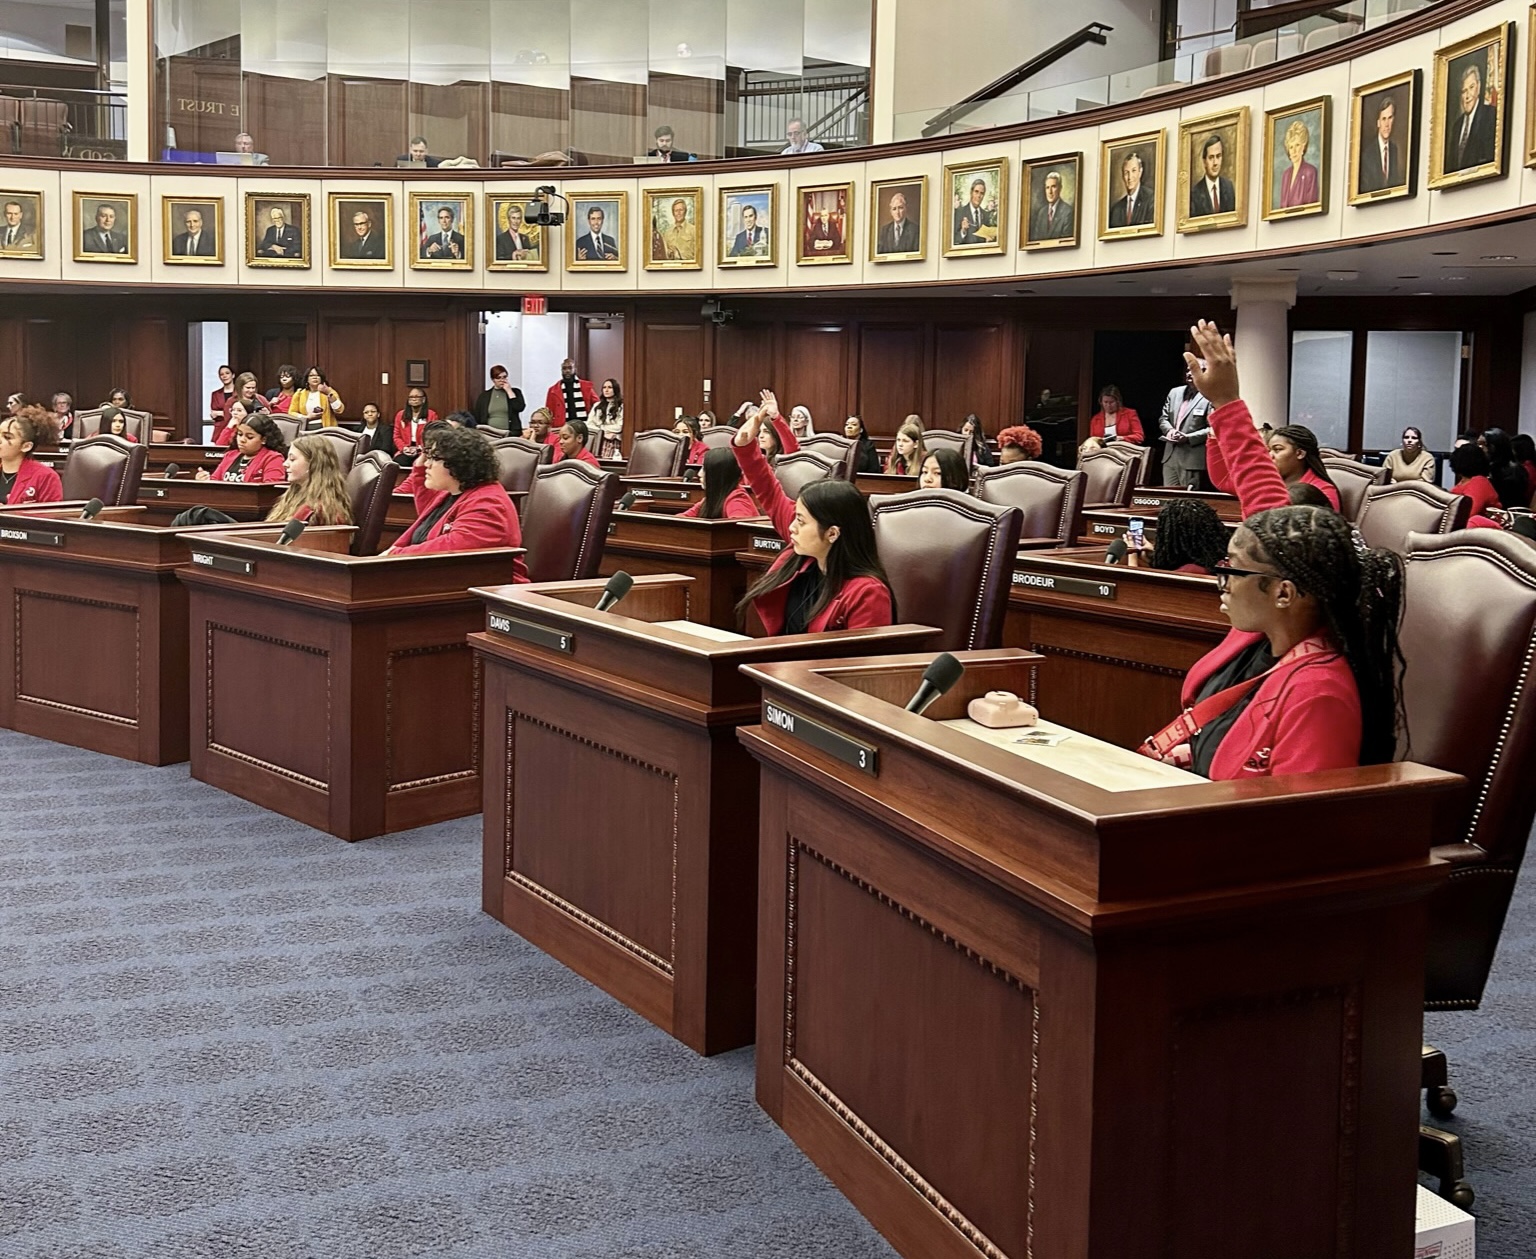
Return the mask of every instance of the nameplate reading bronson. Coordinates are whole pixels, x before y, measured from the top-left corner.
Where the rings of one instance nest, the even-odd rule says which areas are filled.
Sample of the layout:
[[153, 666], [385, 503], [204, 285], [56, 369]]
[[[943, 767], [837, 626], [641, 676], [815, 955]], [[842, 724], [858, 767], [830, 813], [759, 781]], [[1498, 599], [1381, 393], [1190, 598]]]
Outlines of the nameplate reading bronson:
[[764, 723], [814, 747], [844, 762], [873, 776], [878, 776], [878, 749], [850, 738], [806, 717], [764, 701]]
[[751, 549], [756, 551], [779, 552], [783, 550], [785, 543], [778, 538], [752, 537], [751, 542]]
[[574, 636], [570, 633], [531, 623], [490, 610], [487, 617], [487, 628], [489, 632], [527, 642], [538, 646], [568, 654], [574, 651]]
[[1021, 570], [1016, 570], [1012, 577], [1012, 584], [1016, 587], [1021, 587], [1055, 593], [1078, 595], [1093, 598], [1112, 600], [1116, 599], [1116, 584]]
[[64, 547], [64, 538], [62, 534], [50, 532], [5, 526], [0, 528], [0, 540], [36, 545]]
[[193, 551], [191, 555], [192, 563], [197, 566], [244, 575], [253, 575], [255, 570], [255, 562], [218, 555]]

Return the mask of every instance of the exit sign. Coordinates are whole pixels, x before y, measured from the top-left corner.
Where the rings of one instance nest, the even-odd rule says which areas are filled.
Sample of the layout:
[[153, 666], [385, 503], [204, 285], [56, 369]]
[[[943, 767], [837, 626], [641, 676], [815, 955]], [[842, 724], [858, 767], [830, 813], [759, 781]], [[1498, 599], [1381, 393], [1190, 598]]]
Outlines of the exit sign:
[[522, 314], [527, 315], [545, 315], [547, 311], [547, 297], [543, 295], [525, 295], [522, 299]]

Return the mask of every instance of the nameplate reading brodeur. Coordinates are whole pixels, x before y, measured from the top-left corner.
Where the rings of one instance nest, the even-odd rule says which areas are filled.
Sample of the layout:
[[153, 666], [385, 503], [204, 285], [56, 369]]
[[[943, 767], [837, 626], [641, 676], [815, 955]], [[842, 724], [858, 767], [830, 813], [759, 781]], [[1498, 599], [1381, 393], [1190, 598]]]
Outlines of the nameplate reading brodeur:
[[1012, 576], [1012, 585], [1047, 592], [1078, 595], [1093, 598], [1112, 600], [1116, 599], [1116, 584], [1021, 570], [1016, 570]]
[[873, 776], [878, 776], [878, 749], [850, 738], [813, 720], [765, 701], [763, 710], [765, 724], [813, 746], [844, 762]]
[[0, 527], [0, 540], [36, 545], [64, 547], [64, 535], [57, 533], [11, 527]]
[[516, 639], [570, 655], [574, 649], [574, 638], [572, 634], [521, 620], [498, 612], [489, 611], [487, 617], [487, 630], [491, 633]]
[[192, 565], [249, 576], [255, 574], [255, 562], [218, 555], [193, 551], [191, 557]]

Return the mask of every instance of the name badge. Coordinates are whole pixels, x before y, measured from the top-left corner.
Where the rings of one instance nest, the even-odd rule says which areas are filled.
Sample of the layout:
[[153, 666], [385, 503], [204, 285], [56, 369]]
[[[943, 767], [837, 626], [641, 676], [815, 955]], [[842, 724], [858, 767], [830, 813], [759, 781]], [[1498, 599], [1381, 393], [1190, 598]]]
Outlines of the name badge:
[[1055, 593], [1071, 594], [1113, 601], [1117, 596], [1117, 583], [1094, 581], [1016, 569], [1012, 577], [1012, 586]]
[[524, 621], [496, 611], [487, 611], [487, 629], [490, 633], [519, 640], [566, 654], [574, 652], [574, 635], [548, 627]]

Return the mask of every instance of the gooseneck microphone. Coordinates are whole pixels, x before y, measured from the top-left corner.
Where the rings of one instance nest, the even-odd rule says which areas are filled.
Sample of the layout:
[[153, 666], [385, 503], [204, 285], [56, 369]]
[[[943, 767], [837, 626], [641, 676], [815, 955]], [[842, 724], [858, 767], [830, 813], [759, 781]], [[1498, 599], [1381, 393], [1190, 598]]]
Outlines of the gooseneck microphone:
[[636, 499], [636, 491], [628, 491], [619, 500], [617, 505], [619, 509], [627, 511], [631, 509]]
[[281, 546], [289, 546], [303, 533], [307, 525], [306, 520], [295, 518], [288, 521], [284, 527], [276, 545]]
[[164, 479], [173, 479], [178, 475], [180, 470], [178, 464], [173, 462], [166, 465], [163, 473]]
[[1110, 565], [1125, 564], [1128, 551], [1128, 546], [1123, 538], [1117, 538], [1110, 543], [1106, 554], [1105, 563]]
[[625, 572], [619, 570], [608, 580], [603, 593], [595, 606], [597, 611], [608, 611], [628, 594], [633, 585], [633, 578]]
[[104, 504], [100, 498], [93, 497], [88, 502], [83, 509], [79, 518], [82, 520], [89, 520], [93, 519], [103, 510]]
[[924, 673], [920, 686], [906, 705], [906, 711], [920, 715], [936, 700], [948, 691], [960, 678], [965, 668], [951, 653], [942, 653], [933, 660]]

